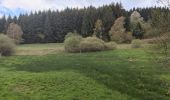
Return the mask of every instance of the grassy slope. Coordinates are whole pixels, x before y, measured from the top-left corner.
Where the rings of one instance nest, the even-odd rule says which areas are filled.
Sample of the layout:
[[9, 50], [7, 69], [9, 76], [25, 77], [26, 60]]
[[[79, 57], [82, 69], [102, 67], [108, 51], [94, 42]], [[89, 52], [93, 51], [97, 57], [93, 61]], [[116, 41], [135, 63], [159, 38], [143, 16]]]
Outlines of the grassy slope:
[[[148, 60], [150, 57], [143, 50], [137, 49], [120, 49], [120, 50], [92, 53], [79, 54], [75, 54], [59, 53], [51, 55], [35, 56], [16, 56], [5, 58], [0, 58], [0, 100], [17, 100], [21, 99], [28, 100], [32, 99], [39, 100], [46, 100], [50, 99], [57, 100], [130, 100], [134, 99], [149, 100], [170, 100], [170, 74], [169, 69], [164, 67], [160, 67], [160, 65], [155, 63]], [[19, 48], [35, 48], [39, 50], [41, 46], [36, 45], [25, 45]], [[54, 44], [50, 44], [42, 47], [42, 48], [47, 47], [49, 48], [54, 46]]]

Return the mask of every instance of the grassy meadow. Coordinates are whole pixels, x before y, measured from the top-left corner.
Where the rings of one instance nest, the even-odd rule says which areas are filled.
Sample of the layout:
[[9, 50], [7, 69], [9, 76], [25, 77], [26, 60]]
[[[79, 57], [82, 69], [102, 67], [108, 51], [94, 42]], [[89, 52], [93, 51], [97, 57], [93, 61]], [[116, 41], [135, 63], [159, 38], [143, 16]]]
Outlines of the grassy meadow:
[[118, 49], [111, 51], [98, 52], [88, 53], [68, 53], [64, 52], [64, 48], [63, 44], [29, 44], [25, 45], [21, 45], [17, 47], [16, 55], [9, 57], [0, 57], [0, 100], [170, 100], [170, 73], [169, 68], [159, 63], [152, 61], [153, 57], [146, 53], [144, 48], [140, 49], [134, 49], [130, 48], [130, 45], [122, 45], [118, 46]]

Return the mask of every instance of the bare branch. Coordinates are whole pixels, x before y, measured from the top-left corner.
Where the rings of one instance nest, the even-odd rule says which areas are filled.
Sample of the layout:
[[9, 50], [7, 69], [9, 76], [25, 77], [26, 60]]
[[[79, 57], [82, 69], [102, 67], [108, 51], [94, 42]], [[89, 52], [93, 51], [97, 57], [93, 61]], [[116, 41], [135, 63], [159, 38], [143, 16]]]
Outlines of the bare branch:
[[166, 7], [170, 8], [170, 0], [157, 0], [157, 3], [160, 4], [161, 4]]

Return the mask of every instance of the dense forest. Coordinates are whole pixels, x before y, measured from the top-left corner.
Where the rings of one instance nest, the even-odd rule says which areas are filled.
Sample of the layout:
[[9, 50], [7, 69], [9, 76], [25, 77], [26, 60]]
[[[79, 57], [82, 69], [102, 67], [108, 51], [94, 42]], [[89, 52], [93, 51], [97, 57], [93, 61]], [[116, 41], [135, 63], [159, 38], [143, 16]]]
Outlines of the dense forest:
[[8, 27], [10, 23], [14, 22], [20, 26], [23, 32], [23, 43], [42, 43], [59, 42], [63, 42], [64, 40], [65, 35], [69, 32], [76, 32], [83, 36], [84, 37], [91, 36], [93, 33], [96, 21], [99, 19], [102, 21], [103, 27], [103, 37], [104, 35], [106, 41], [111, 39], [109, 37], [109, 32], [116, 19], [122, 16], [126, 17], [124, 26], [127, 32], [131, 30], [130, 27], [130, 15], [131, 15], [133, 11], [137, 11], [140, 13], [144, 20], [146, 22], [155, 23], [152, 21], [156, 21], [153, 17], [153, 11], [157, 10], [166, 12], [169, 11], [167, 8], [154, 7], [146, 8], [135, 8], [128, 11], [124, 9], [121, 3], [113, 3], [109, 5], [104, 5], [100, 7], [96, 8], [92, 6], [84, 8], [79, 9], [77, 8], [65, 8], [67, 9], [61, 11], [55, 10], [32, 12], [28, 14], [22, 14], [19, 16], [15, 17], [7, 16], [3, 16], [0, 20], [0, 33], [6, 33]]

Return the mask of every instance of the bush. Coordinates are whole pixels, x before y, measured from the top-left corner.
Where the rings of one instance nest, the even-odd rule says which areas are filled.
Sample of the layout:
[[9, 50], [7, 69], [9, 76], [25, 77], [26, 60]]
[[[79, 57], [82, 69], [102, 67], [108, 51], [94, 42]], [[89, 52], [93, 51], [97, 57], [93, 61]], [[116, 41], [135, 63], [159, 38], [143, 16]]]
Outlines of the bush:
[[93, 51], [91, 52], [96, 51], [100, 51], [105, 50], [105, 42], [102, 40], [96, 37], [86, 37], [88, 38], [84, 38], [80, 43], [80, 46], [81, 52], [90, 52]]
[[65, 49], [68, 52], [74, 53], [79, 52], [90, 52], [101, 51], [108, 50], [112, 50], [116, 48], [116, 43], [114, 42], [105, 43], [104, 41], [96, 37], [92, 37], [82, 38], [82, 37], [78, 35], [75, 35], [71, 36], [65, 39], [67, 40], [64, 41]]
[[80, 42], [82, 39], [82, 37], [78, 35], [74, 35], [74, 36], [67, 37], [65, 41], [64, 40], [65, 50], [68, 52], [80, 52], [80, 50], [79, 46]]
[[146, 31], [146, 34], [145, 32], [144, 37], [145, 39], [157, 37], [159, 35], [160, 31], [160, 30], [153, 28], [151, 29]]
[[116, 42], [107, 42], [109, 43], [105, 43], [105, 49], [108, 50], [113, 50], [117, 48], [117, 46]]
[[141, 48], [142, 47], [142, 43], [141, 40], [137, 39], [135, 40], [133, 40], [131, 44], [131, 47], [134, 48]]
[[14, 51], [15, 45], [12, 39], [11, 39], [5, 35], [1, 34], [0, 37], [0, 55], [5, 56], [9, 56], [13, 54], [15, 50]]

